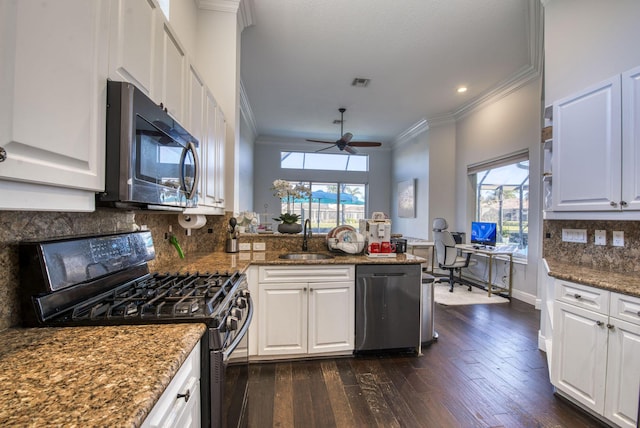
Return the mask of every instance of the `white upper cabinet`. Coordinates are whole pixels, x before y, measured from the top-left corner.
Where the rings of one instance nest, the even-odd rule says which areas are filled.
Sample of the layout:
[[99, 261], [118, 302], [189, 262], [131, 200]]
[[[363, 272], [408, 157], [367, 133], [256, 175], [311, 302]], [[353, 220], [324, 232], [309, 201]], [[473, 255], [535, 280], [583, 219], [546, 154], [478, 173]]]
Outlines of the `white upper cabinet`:
[[622, 199], [626, 204], [626, 208], [636, 210], [640, 210], [640, 66], [622, 74], [623, 116], [623, 138], [623, 154]]
[[553, 211], [589, 211], [610, 210], [616, 208], [620, 200], [621, 136], [620, 78], [618, 76], [572, 96], [554, 103], [553, 194]]
[[162, 26], [161, 52], [160, 56], [161, 62], [160, 73], [160, 91], [157, 97], [171, 115], [180, 123], [185, 123], [186, 86], [187, 78], [187, 59], [185, 51], [178, 40], [174, 33], [166, 22]]
[[115, 81], [125, 81], [133, 84], [148, 96], [157, 101], [154, 91], [159, 91], [159, 87], [160, 43], [162, 39], [163, 16], [157, 4], [151, 0], [118, 0], [113, 2], [110, 32], [109, 77]]
[[[109, 8], [110, 2], [106, 0], [23, 0], [0, 2], [0, 145], [6, 157], [0, 164], [0, 209], [75, 210], [94, 210], [93, 192], [104, 190], [105, 124]], [[39, 187], [32, 184], [57, 187], [54, 197], [43, 198], [51, 187]]]
[[553, 104], [553, 157], [552, 161], [553, 179], [553, 212], [573, 212], [610, 213], [609, 218], [600, 213], [598, 218], [618, 219], [620, 211], [640, 211], [640, 66]]

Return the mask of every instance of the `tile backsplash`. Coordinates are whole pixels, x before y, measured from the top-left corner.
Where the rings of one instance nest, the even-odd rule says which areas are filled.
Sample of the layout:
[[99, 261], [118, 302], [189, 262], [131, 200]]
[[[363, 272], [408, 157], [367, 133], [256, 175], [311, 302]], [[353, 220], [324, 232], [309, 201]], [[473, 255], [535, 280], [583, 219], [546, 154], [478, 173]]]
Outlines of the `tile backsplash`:
[[[545, 220], [543, 230], [543, 257], [605, 271], [613, 271], [629, 273], [640, 272], [640, 221], [607, 221], [585, 220]], [[562, 229], [585, 229], [587, 233], [587, 243], [562, 242]], [[624, 247], [612, 246], [613, 231], [622, 231], [624, 235]], [[606, 230], [606, 245], [594, 245], [595, 230]]]
[[144, 225], [152, 232], [156, 253], [156, 261], [149, 264], [165, 262], [178, 257], [177, 252], [165, 237], [170, 228], [177, 237], [181, 247], [186, 254], [202, 252], [223, 251], [226, 234], [226, 225], [230, 214], [226, 216], [207, 216], [207, 223], [203, 228], [192, 230], [190, 236], [186, 236], [186, 231], [178, 224], [178, 215], [140, 211], [130, 211], [110, 209], [99, 209], [92, 213], [29, 212], [0, 211], [0, 287], [0, 330], [19, 325], [21, 321], [19, 292], [18, 243], [27, 240], [55, 238], [65, 236], [91, 234], [103, 234], [133, 231]]

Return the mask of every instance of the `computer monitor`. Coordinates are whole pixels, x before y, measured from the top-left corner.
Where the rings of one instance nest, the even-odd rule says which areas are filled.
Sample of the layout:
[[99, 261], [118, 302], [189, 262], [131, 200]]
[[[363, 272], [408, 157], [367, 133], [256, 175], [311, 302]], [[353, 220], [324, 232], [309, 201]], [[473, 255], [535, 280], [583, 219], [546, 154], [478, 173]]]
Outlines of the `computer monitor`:
[[471, 227], [471, 243], [476, 244], [490, 246], [496, 246], [497, 227], [497, 223], [483, 222], [472, 222]]

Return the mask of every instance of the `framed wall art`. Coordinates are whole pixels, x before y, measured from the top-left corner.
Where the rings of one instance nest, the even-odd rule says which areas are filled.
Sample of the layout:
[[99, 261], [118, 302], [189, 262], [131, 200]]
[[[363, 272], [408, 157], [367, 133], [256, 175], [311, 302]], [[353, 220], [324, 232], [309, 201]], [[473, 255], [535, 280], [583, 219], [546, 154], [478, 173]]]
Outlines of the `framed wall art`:
[[398, 183], [398, 216], [402, 218], [413, 218], [416, 216], [415, 209], [415, 178], [410, 180], [404, 181]]

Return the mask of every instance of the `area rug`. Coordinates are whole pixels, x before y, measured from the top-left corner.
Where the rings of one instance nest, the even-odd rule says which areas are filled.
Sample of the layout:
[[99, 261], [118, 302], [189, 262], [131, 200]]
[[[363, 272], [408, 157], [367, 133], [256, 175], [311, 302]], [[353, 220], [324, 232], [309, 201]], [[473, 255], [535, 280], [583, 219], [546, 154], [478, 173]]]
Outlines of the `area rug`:
[[485, 304], [505, 303], [510, 301], [502, 296], [492, 294], [492, 296], [488, 298], [488, 292], [484, 290], [474, 287], [472, 287], [472, 291], [468, 291], [468, 287], [457, 284], [455, 285], [453, 293], [449, 292], [449, 286], [448, 282], [436, 283], [434, 285], [434, 301], [437, 303], [448, 306], [462, 305]]

